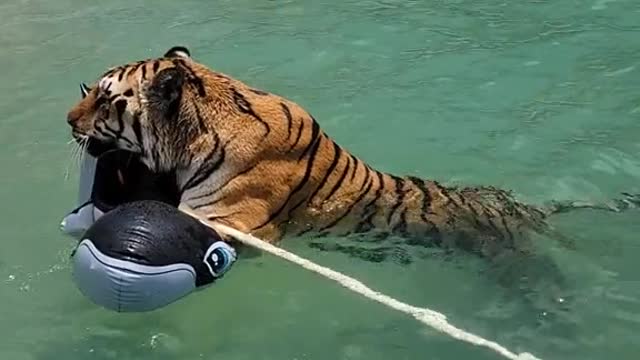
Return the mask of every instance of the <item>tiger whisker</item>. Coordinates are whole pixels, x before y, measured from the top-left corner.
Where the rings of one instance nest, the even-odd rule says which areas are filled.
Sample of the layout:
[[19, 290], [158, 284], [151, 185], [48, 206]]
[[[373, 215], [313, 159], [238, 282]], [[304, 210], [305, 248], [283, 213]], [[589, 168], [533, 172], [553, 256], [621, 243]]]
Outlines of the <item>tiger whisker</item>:
[[82, 166], [81, 165], [84, 160], [85, 154], [86, 154], [86, 150], [88, 146], [88, 138], [83, 138], [82, 142], [81, 143], [79, 155], [78, 160], [78, 166]]
[[78, 144], [76, 144], [72, 147], [71, 152], [67, 163], [66, 170], [65, 168], [64, 180], [67, 181], [69, 177], [70, 169], [74, 162], [75, 155], [79, 147]]
[[64, 180], [65, 179], [66, 182], [69, 178], [70, 173], [73, 166], [80, 165], [83, 159], [84, 155], [88, 142], [88, 137], [81, 137], [79, 141], [71, 140], [75, 143], [72, 149], [70, 158], [66, 168]]

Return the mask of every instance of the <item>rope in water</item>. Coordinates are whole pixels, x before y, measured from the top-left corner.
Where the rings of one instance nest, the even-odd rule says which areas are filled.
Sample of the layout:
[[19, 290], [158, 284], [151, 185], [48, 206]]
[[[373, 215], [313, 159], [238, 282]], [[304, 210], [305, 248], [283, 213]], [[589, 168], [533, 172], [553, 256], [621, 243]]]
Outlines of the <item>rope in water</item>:
[[479, 346], [483, 346], [493, 350], [508, 359], [517, 360], [541, 360], [529, 353], [515, 354], [499, 344], [458, 328], [449, 323], [445, 315], [435, 311], [410, 305], [371, 289], [359, 281], [331, 269], [321, 266], [253, 236], [224, 225], [215, 223], [201, 218], [191, 209], [185, 205], [181, 205], [180, 210], [194, 217], [213, 229], [236, 239], [242, 243], [253, 247], [299, 265], [324, 277], [335, 281], [344, 287], [359, 294], [393, 309], [397, 310], [413, 317], [424, 324], [457, 339]]

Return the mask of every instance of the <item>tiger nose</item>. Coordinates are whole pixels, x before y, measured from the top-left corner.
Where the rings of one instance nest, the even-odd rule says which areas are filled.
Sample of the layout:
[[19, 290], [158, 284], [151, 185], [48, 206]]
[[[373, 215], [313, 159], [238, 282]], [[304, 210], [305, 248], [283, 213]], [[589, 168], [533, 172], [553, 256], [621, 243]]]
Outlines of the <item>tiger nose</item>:
[[69, 112], [67, 115], [67, 121], [68, 125], [73, 126], [78, 122], [79, 117], [75, 114], [73, 112]]

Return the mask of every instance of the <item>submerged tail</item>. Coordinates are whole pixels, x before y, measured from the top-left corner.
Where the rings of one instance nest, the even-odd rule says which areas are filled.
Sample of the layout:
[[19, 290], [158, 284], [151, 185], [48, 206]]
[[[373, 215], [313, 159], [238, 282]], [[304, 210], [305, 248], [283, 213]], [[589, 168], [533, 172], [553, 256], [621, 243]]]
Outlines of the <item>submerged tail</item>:
[[634, 194], [622, 192], [623, 197], [618, 199], [613, 199], [608, 202], [604, 202], [600, 203], [594, 202], [568, 200], [556, 201], [551, 201], [545, 205], [544, 210], [547, 215], [551, 215], [568, 212], [580, 209], [586, 209], [601, 210], [613, 212], [621, 212], [627, 210], [640, 208], [640, 193]]

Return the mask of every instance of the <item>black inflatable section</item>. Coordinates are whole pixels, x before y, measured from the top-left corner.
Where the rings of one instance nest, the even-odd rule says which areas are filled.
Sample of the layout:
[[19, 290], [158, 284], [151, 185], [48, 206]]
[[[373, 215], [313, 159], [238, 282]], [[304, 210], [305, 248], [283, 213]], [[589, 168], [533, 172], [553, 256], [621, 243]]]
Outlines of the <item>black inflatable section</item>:
[[[214, 262], [211, 255], [205, 260], [205, 253], [212, 244], [222, 240], [217, 233], [190, 216], [178, 210], [180, 195], [173, 173], [153, 173], [140, 161], [136, 155], [124, 150], [107, 150], [98, 156], [91, 199], [95, 206], [105, 213], [88, 229], [82, 238], [89, 238], [101, 253], [110, 257], [143, 265], [160, 266], [182, 263], [190, 264], [197, 272], [196, 286], [207, 284], [214, 280], [213, 276], [206, 266], [207, 264], [217, 273], [229, 263], [224, 261]], [[213, 255], [218, 255], [218, 259], [226, 258], [223, 253], [218, 254], [219, 250], [214, 250]]]
[[[129, 202], [118, 206], [98, 219], [85, 234], [83, 238], [91, 239], [94, 245], [104, 254], [113, 258], [150, 266], [161, 266], [182, 263], [190, 264], [197, 272], [196, 287], [212, 282], [214, 279], [203, 261], [206, 251], [211, 244], [221, 240], [218, 234], [195, 219], [183, 213], [176, 208], [165, 203], [153, 200]], [[214, 264], [208, 264], [216, 270]]]
[[94, 204], [100, 209], [107, 211], [127, 202], [143, 200], [156, 200], [177, 207], [179, 203], [180, 197], [174, 174], [170, 173], [155, 173], [149, 170], [144, 164], [140, 162], [136, 155], [122, 150], [108, 151], [99, 156], [97, 163], [93, 189], [91, 197]]

